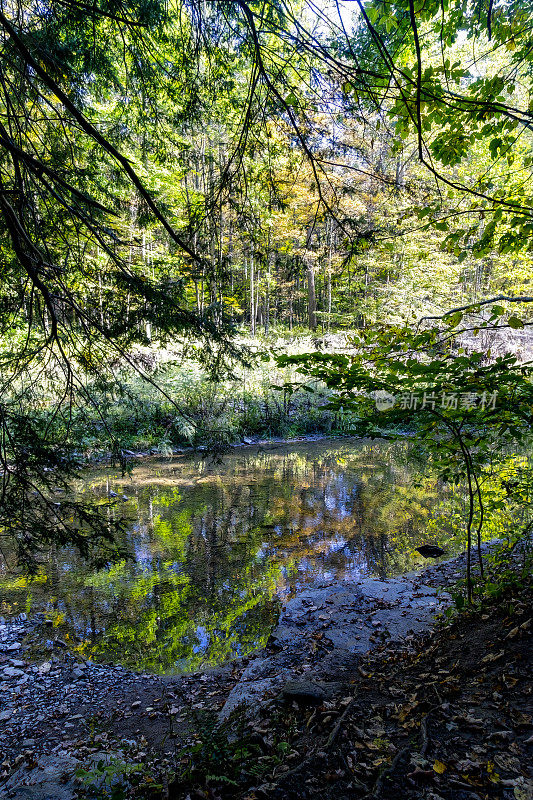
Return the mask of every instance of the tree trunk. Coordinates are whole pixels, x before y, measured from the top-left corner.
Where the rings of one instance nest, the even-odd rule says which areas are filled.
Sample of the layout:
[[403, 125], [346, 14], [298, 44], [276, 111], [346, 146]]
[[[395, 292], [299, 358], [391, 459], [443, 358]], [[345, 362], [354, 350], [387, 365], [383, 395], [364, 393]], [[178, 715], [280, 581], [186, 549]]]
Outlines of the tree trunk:
[[309, 264], [307, 270], [308, 296], [308, 320], [309, 328], [313, 331], [317, 329], [316, 301], [315, 278], [313, 266]]
[[330, 221], [329, 240], [328, 260], [327, 273], [327, 328], [328, 334], [330, 330], [332, 306], [332, 278], [331, 274], [332, 268], [332, 245], [333, 223]]
[[254, 291], [254, 257], [252, 252], [250, 259], [250, 329], [252, 336], [255, 336], [256, 328], [256, 309]]

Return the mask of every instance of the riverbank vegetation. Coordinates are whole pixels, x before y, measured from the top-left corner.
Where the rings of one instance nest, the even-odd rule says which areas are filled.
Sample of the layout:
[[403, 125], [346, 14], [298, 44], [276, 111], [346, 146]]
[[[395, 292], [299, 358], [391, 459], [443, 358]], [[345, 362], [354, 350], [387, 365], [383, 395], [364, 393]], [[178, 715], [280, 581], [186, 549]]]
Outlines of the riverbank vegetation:
[[[527, 5], [440, 8], [431, 3], [359, 6], [353, 18], [347, 9], [232, 4], [103, 3], [88, 10], [82, 3], [44, 3], [30, 13], [21, 1], [1, 13], [3, 87], [1, 141], [3, 157], [2, 410], [3, 526], [14, 535], [25, 529], [21, 558], [57, 532], [84, 547], [83, 529], [104, 543], [107, 534], [87, 510], [70, 507], [66, 518], [50, 503], [43, 468], [68, 476], [78, 463], [76, 454], [102, 428], [113, 450], [144, 443], [160, 448], [187, 440], [232, 439], [241, 435], [335, 430], [337, 423], [317, 404], [285, 389], [282, 401], [276, 400], [242, 335], [263, 336], [380, 329], [385, 337], [402, 339], [402, 325], [424, 319], [425, 328], [455, 307], [478, 308], [483, 322], [465, 325], [461, 346], [514, 352], [528, 358], [531, 207], [530, 64]], [[179, 370], [162, 367], [158, 352], [169, 347], [178, 354]], [[37, 513], [37, 502], [23, 502], [33, 491], [43, 498]], [[249, 391], [244, 386], [243, 365], [248, 365]]]

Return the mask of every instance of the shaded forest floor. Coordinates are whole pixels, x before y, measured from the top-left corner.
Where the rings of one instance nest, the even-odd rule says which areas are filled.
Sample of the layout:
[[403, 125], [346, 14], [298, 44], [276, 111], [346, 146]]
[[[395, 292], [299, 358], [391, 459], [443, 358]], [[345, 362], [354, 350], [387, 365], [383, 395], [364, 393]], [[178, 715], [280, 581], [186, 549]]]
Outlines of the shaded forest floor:
[[[292, 731], [287, 762], [276, 769], [263, 785], [228, 796], [252, 798], [325, 798], [333, 800], [358, 797], [406, 798], [434, 800], [484, 800], [490, 798], [528, 800], [533, 796], [531, 762], [533, 741], [531, 679], [531, 589], [524, 596], [480, 613], [466, 615], [442, 630], [424, 635], [398, 649], [384, 647], [360, 659], [354, 667], [352, 684], [324, 706], [313, 709], [295, 705], [285, 710], [284, 721], [287, 731]], [[268, 717], [256, 726], [267, 743], [274, 733]]]

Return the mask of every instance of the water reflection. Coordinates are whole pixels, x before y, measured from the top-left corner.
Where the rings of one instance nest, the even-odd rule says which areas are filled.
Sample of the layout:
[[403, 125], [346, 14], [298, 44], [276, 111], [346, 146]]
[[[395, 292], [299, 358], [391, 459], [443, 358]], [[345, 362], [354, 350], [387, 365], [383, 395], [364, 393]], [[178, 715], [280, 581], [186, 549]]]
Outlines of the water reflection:
[[3, 602], [13, 608], [47, 607], [59, 634], [84, 654], [99, 660], [116, 660], [130, 667], [159, 672], [195, 669], [204, 664], [219, 664], [263, 645], [277, 616], [277, 597], [313, 582], [373, 575], [384, 577], [410, 569], [421, 561], [412, 548], [426, 539], [425, 526], [438, 499], [433, 479], [420, 476], [418, 468], [409, 461], [405, 443], [371, 443], [346, 440], [306, 443], [232, 452], [219, 464], [193, 457], [145, 463], [135, 469], [131, 478], [101, 469], [91, 473], [76, 489], [103, 503], [111, 492], [118, 494], [108, 512], [127, 521], [125, 539], [134, 559], [94, 573], [70, 550], [53, 550], [46, 556], [39, 579], [31, 583], [6, 577], [0, 583]]

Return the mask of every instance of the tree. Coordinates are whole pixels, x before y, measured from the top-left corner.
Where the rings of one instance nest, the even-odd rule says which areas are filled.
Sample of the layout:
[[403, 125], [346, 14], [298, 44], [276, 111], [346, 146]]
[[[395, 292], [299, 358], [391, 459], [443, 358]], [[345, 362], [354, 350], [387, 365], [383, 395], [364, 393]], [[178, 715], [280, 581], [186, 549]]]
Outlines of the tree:
[[[388, 326], [364, 332], [353, 338], [355, 355], [318, 353], [278, 357], [280, 365], [297, 364], [299, 373], [323, 381], [332, 392], [330, 408], [353, 409], [360, 417], [353, 430], [361, 435], [374, 437], [383, 435], [404, 437], [406, 428], [430, 456], [426, 466], [434, 470], [445, 483], [465, 483], [468, 499], [468, 510], [465, 525], [467, 552], [467, 599], [470, 604], [473, 598], [472, 563], [472, 546], [476, 544], [481, 578], [484, 573], [481, 546], [485, 509], [481, 488], [482, 470], [488, 469], [490, 475], [496, 473], [515, 448], [529, 444], [533, 395], [532, 365], [523, 365], [511, 354], [488, 361], [483, 351], [466, 352], [456, 346], [462, 314], [451, 314], [444, 318], [444, 325], [418, 330]], [[502, 307], [492, 307], [491, 321], [479, 324], [487, 327], [493, 325], [503, 312]]]
[[[411, 298], [412, 255], [420, 234], [432, 229], [431, 254], [442, 246], [449, 249], [439, 272], [444, 286], [452, 263], [456, 288], [462, 284], [456, 266], [477, 256], [490, 261], [496, 251], [509, 257], [530, 247], [533, 201], [530, 195], [531, 79], [528, 25], [529, 0], [494, 8], [494, 4], [405, 0], [392, 4], [358, 2], [353, 30], [347, 29], [342, 18], [299, 2], [166, 3], [161, 0], [46, 1], [31, 7], [19, 0], [0, 10], [2, 45], [0, 53], [0, 244], [2, 248], [1, 445], [3, 496], [0, 526], [26, 539], [19, 552], [29, 565], [32, 549], [53, 538], [58, 524], [66, 541], [76, 538], [84, 547], [97, 521], [55, 501], [53, 490], [79, 464], [67, 441], [73, 407], [100, 410], [96, 389], [115, 381], [118, 361], [152, 380], [135, 355], [136, 345], [176, 340], [206, 359], [214, 376], [243, 354], [231, 338], [232, 324], [243, 320], [253, 333], [279, 319], [293, 326], [369, 325], [380, 319], [393, 283], [401, 316], [405, 297]], [[485, 284], [513, 302], [529, 303], [529, 292], [506, 290], [507, 274]], [[93, 541], [111, 541], [107, 521]], [[178, 397], [167, 397], [180, 414]], [[431, 307], [430, 316], [447, 309]]]
[[[113, 361], [120, 357], [142, 372], [131, 356], [132, 343], [146, 341], [146, 332], [156, 325], [160, 336], [190, 334], [202, 343], [216, 370], [224, 347], [233, 350], [228, 340], [226, 315], [216, 302], [197, 314], [187, 308], [181, 274], [211, 267], [181, 232], [180, 208], [156, 195], [151, 168], [160, 167], [181, 143], [175, 123], [197, 116], [204, 79], [196, 70], [195, 49], [198, 43], [190, 19], [156, 0], [139, 3], [106, 2], [90, 6], [75, 2], [44, 2], [30, 9], [22, 1], [0, 11], [0, 28], [2, 33], [0, 107], [0, 198], [2, 265], [2, 383], [0, 407], [2, 484], [0, 510], [1, 535], [15, 535], [21, 561], [34, 570], [37, 549], [50, 541], [73, 542], [87, 555], [96, 548], [99, 560], [107, 558], [105, 544], [113, 541], [113, 525], [95, 511], [72, 499], [58, 503], [54, 490], [65, 489], [80, 460], [66, 442], [73, 407], [81, 402], [98, 406], [87, 390], [86, 376], [98, 377], [113, 371]], [[155, 225], [157, 262], [146, 264], [143, 232]]]

